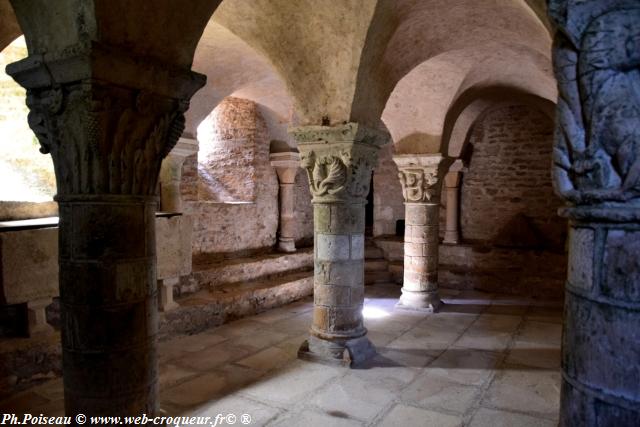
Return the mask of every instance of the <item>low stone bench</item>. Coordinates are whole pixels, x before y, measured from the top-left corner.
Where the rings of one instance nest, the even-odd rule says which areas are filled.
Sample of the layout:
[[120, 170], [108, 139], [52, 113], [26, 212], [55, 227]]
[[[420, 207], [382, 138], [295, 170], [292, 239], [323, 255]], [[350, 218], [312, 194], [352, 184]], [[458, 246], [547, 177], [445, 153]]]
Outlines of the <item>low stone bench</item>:
[[[10, 305], [27, 303], [30, 335], [52, 329], [46, 321], [45, 309], [59, 293], [58, 278], [58, 217], [31, 220], [0, 222], [0, 303]], [[158, 213], [156, 217], [157, 276], [159, 293], [159, 310], [166, 311], [176, 307], [173, 298], [173, 286], [178, 284], [180, 277], [191, 274], [191, 253], [192, 219], [188, 216]]]

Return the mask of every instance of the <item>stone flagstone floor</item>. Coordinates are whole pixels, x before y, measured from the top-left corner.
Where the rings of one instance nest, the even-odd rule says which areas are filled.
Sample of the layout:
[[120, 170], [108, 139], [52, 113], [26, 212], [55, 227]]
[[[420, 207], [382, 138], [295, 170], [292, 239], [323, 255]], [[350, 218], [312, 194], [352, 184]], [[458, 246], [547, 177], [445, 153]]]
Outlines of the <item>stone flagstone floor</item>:
[[[311, 298], [218, 327], [196, 335], [179, 337], [159, 344], [161, 404], [163, 414], [215, 416], [219, 413], [250, 414], [253, 426], [391, 426], [478, 427], [557, 426], [559, 405], [560, 371], [561, 307], [559, 303], [548, 303], [480, 292], [443, 290], [445, 309], [436, 315], [393, 310], [401, 289], [391, 283], [367, 286], [364, 314], [369, 336], [379, 350], [379, 356], [361, 369], [334, 368], [297, 360], [296, 353], [311, 322], [312, 306]], [[0, 411], [55, 415], [64, 413], [60, 379], [36, 386], [0, 403]]]

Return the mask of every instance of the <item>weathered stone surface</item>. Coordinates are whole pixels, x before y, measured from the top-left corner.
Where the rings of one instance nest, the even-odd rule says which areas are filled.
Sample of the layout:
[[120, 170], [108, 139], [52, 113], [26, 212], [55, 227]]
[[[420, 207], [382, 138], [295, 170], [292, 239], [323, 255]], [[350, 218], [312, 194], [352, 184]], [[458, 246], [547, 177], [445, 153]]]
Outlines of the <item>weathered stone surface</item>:
[[526, 216], [539, 231], [539, 238], [548, 243], [547, 247], [562, 248], [567, 223], [555, 213], [562, 203], [554, 194], [548, 165], [552, 150], [552, 122], [544, 114], [529, 107], [520, 106], [502, 108], [490, 113], [475, 126], [469, 142], [473, 147], [473, 153], [461, 185], [461, 233], [465, 240], [492, 242], [499, 234], [508, 234], [511, 220], [519, 214]]
[[1, 277], [0, 285], [5, 303], [10, 304], [22, 303], [34, 300], [50, 298], [58, 295], [58, 228], [44, 228], [40, 229], [6, 232], [0, 233]]
[[160, 210], [164, 212], [183, 213], [182, 194], [181, 189], [183, 165], [184, 165], [186, 158], [197, 154], [198, 150], [198, 144], [197, 140], [182, 137], [166, 158], [162, 162], [160, 173], [160, 193], [161, 201]]
[[640, 117], [639, 75], [627, 71], [637, 65], [640, 40], [634, 23], [640, 19], [640, 7], [636, 1], [584, 2], [554, 0], [549, 3], [549, 15], [557, 27], [554, 46], [554, 66], [559, 87], [558, 115], [553, 168], [556, 190], [571, 206], [562, 212], [571, 219], [572, 232], [563, 337], [563, 380], [560, 419], [560, 426], [596, 425], [603, 426], [630, 426], [636, 424], [640, 411], [640, 386], [637, 360], [640, 355], [640, 294], [637, 215], [639, 182], [637, 173], [638, 155], [634, 142], [640, 134], [636, 123]]
[[[215, 109], [215, 121], [209, 124], [210, 132], [203, 132], [199, 137], [198, 172], [199, 192], [197, 201], [186, 202], [184, 206], [185, 212], [194, 218], [193, 248], [194, 256], [217, 253], [228, 254], [271, 247], [276, 243], [278, 224], [278, 182], [275, 170], [269, 163], [269, 136], [265, 121], [254, 102], [236, 98], [227, 98]], [[252, 221], [239, 221], [240, 218], [252, 218]]]
[[353, 123], [348, 123], [337, 127], [321, 126], [311, 126], [290, 130], [298, 142], [301, 155], [301, 165], [307, 173], [314, 206], [314, 266], [314, 316], [309, 339], [302, 344], [298, 354], [300, 358], [331, 364], [347, 365], [361, 363], [375, 354], [375, 349], [366, 337], [366, 330], [363, 325], [362, 308], [364, 297], [364, 207], [369, 190], [372, 170], [375, 164], [378, 147], [386, 141], [384, 133]]
[[414, 155], [404, 154], [394, 156], [393, 160], [398, 165], [399, 171], [398, 176], [401, 182], [405, 204], [404, 274], [403, 281], [403, 293], [398, 303], [398, 308], [436, 312], [441, 304], [437, 289], [439, 230], [439, 225], [441, 178], [447, 162], [443, 162], [443, 158], [440, 154], [430, 155]]
[[271, 164], [276, 170], [280, 184], [279, 199], [279, 220], [278, 243], [279, 250], [286, 252], [295, 252], [295, 240], [296, 222], [295, 207], [296, 203], [295, 196], [295, 181], [299, 167], [299, 153], [296, 151], [281, 151], [276, 149], [277, 145], [272, 142], [271, 147], [270, 160]]
[[183, 279], [180, 288], [180, 293], [185, 295], [204, 289], [215, 289], [222, 285], [233, 283], [240, 283], [254, 280], [264, 277], [283, 275], [290, 271], [309, 270], [313, 267], [313, 249], [305, 248], [289, 254], [268, 254], [246, 258], [238, 258], [230, 260], [221, 260], [215, 259], [211, 260], [206, 257], [199, 257], [194, 260], [194, 272], [188, 279]]
[[[567, 274], [566, 255], [562, 253], [508, 248], [501, 248], [467, 243], [458, 245], [441, 244], [439, 248], [438, 277], [442, 287], [457, 289], [477, 289], [493, 292], [499, 292], [517, 295], [558, 299], [562, 297]], [[396, 238], [378, 238], [374, 241], [383, 250], [385, 259], [391, 261], [390, 270], [392, 270], [397, 283], [402, 283], [403, 275], [403, 241]], [[540, 264], [547, 267], [543, 269], [539, 268]]]
[[173, 334], [195, 333], [210, 327], [219, 325], [228, 321], [254, 314], [295, 301], [312, 294], [313, 290], [313, 278], [310, 271], [285, 274], [280, 277], [260, 279], [249, 282], [231, 283], [216, 286], [211, 290], [203, 290], [177, 300], [180, 307], [163, 315], [160, 320], [160, 337], [164, 338]]
[[157, 279], [160, 280], [171, 278], [178, 278], [190, 274], [192, 269], [192, 231], [193, 225], [192, 220], [189, 216], [181, 215], [167, 217], [159, 217], [155, 219], [156, 230], [157, 264]]

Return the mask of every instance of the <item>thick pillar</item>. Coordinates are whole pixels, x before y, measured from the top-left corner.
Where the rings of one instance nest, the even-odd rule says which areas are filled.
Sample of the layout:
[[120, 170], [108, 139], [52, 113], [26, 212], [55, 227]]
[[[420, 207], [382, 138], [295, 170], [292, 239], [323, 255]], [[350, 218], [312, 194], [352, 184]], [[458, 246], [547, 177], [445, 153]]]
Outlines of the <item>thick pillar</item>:
[[160, 210], [164, 212], [179, 213], [183, 213], [182, 199], [180, 187], [182, 176], [182, 168], [186, 158], [198, 152], [198, 141], [193, 139], [181, 137], [176, 145], [162, 162], [160, 173], [160, 185], [161, 203]]
[[599, 1], [579, 1], [551, 0], [548, 13], [557, 27], [554, 48], [554, 64], [559, 90], [553, 166], [556, 190], [570, 206], [562, 209], [560, 213], [570, 219], [568, 276], [566, 290], [562, 356], [561, 426], [637, 426], [640, 416], [640, 153], [637, 148], [640, 135], [640, 75], [637, 71], [640, 64], [640, 5], [637, 0]]
[[67, 415], [128, 415], [153, 414], [158, 412], [158, 372], [156, 352], [157, 314], [155, 214], [158, 204], [157, 181], [162, 159], [169, 153], [184, 130], [184, 112], [193, 93], [204, 84], [204, 77], [189, 71], [164, 72], [168, 66], [146, 62], [110, 48], [104, 49], [69, 50], [72, 56], [48, 61], [36, 54], [7, 67], [7, 72], [27, 90], [28, 120], [41, 145], [41, 152], [52, 154], [56, 175], [60, 222], [59, 231], [59, 255], [62, 349], [65, 406]]
[[400, 180], [405, 201], [405, 232], [404, 255], [404, 272], [402, 293], [397, 308], [430, 312], [436, 312], [442, 304], [439, 296], [437, 279], [439, 240], [439, 227], [440, 193], [441, 183], [440, 176], [443, 165], [443, 157], [439, 154], [434, 155], [422, 154], [402, 154], [393, 156], [394, 161], [398, 167]]
[[300, 164], [300, 157], [298, 152], [287, 151], [289, 152], [271, 152], [270, 157], [271, 164], [276, 170], [280, 186], [279, 195], [279, 218], [278, 249], [283, 252], [295, 252], [295, 236], [296, 228], [295, 205], [295, 180]]
[[458, 159], [451, 166], [448, 172], [445, 176], [444, 185], [446, 196], [446, 221], [444, 238], [443, 242], [449, 244], [456, 244], [460, 242], [459, 223], [460, 214], [459, 210], [460, 188], [460, 184], [463, 167], [462, 161]]
[[325, 363], [349, 365], [364, 361], [375, 354], [375, 349], [366, 336], [367, 331], [363, 323], [362, 311], [364, 299], [364, 251], [365, 207], [372, 171], [376, 161], [378, 148], [387, 140], [384, 134], [353, 123], [335, 127], [311, 126], [291, 130], [297, 142], [301, 155], [301, 166], [307, 170], [314, 209], [314, 257], [315, 261], [314, 282], [314, 314], [309, 338], [300, 348], [299, 357]]

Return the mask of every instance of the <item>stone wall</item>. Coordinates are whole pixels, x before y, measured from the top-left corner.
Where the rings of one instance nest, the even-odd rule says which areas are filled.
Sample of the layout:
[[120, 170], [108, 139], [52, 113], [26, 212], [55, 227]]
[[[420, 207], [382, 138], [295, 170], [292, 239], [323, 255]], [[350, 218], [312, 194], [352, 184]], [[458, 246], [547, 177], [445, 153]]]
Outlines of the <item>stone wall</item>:
[[553, 123], [548, 117], [537, 111], [525, 106], [513, 106], [499, 109], [490, 113], [479, 123], [475, 125], [470, 138], [472, 153], [468, 167], [468, 172], [464, 174], [461, 191], [461, 229], [463, 238], [468, 241], [478, 241], [495, 243], [501, 246], [518, 246], [563, 249], [566, 230], [566, 221], [557, 216], [557, 210], [562, 204], [553, 192], [550, 171], [553, 134]]
[[186, 158], [183, 166], [181, 184], [180, 188], [182, 197], [184, 202], [193, 201], [198, 201], [198, 156], [196, 154]]
[[[203, 254], [244, 252], [274, 246], [278, 224], [278, 183], [276, 174], [269, 162], [269, 132], [254, 102], [233, 98], [226, 98], [217, 108], [217, 130], [199, 135], [200, 149], [198, 156], [198, 200], [185, 201], [185, 213], [193, 216], [194, 222], [193, 244], [194, 256]], [[225, 203], [210, 200], [211, 191], [206, 186], [202, 176], [203, 167], [217, 175], [223, 182], [232, 182], [246, 186], [246, 193], [252, 195], [252, 201]], [[235, 167], [227, 162], [227, 156], [223, 156], [222, 164], [218, 167], [205, 152], [204, 163], [202, 158], [204, 145], [216, 143], [201, 139], [208, 135], [214, 139], [221, 135], [225, 135], [227, 141], [233, 140], [230, 144], [233, 154], [244, 158], [234, 160], [237, 164], [246, 163], [246, 168]], [[189, 161], [185, 166], [186, 191], [189, 199], [193, 199], [193, 162]]]
[[393, 149], [393, 144], [387, 144], [379, 150], [378, 164], [373, 173], [374, 203], [374, 236], [389, 235], [395, 234], [397, 220], [404, 219], [405, 210], [402, 190], [398, 176], [398, 170], [392, 159]]
[[254, 202], [256, 197], [256, 187], [258, 183], [257, 167], [260, 161], [258, 144], [268, 144], [268, 136], [266, 132], [266, 125], [261, 117], [256, 104], [251, 101], [228, 96], [205, 119], [198, 128], [199, 151], [198, 156], [198, 198], [202, 201], [231, 202]]
[[311, 203], [311, 194], [309, 188], [309, 184], [306, 171], [300, 168], [296, 176], [295, 186], [296, 184], [295, 193], [296, 202], [295, 207], [296, 221], [297, 225], [294, 237], [297, 247], [308, 246], [313, 246], [313, 207]]

